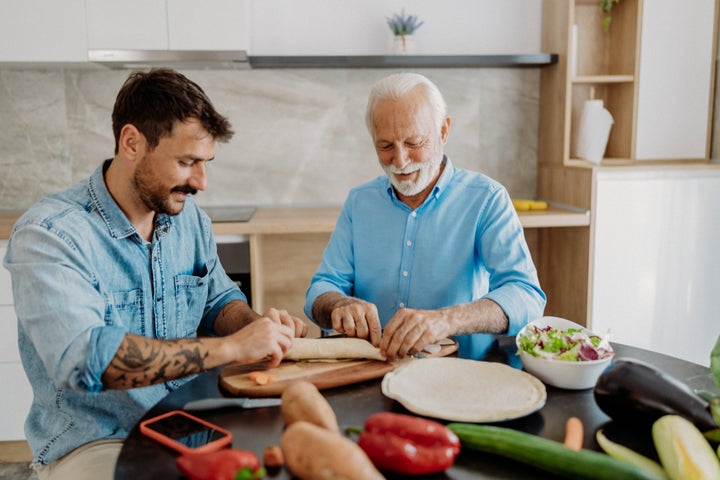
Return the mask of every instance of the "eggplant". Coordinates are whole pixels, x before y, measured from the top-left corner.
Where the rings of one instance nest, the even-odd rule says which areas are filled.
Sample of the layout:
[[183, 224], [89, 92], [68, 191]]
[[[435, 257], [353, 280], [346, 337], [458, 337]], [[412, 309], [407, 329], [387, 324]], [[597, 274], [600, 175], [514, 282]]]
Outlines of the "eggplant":
[[615, 421], [622, 423], [650, 425], [664, 415], [672, 414], [681, 416], [690, 421], [702, 432], [713, 430], [718, 428], [710, 412], [709, 403], [697, 395], [684, 383], [651, 365], [636, 359], [624, 358], [615, 361], [600, 375], [594, 388], [594, 397], [599, 408]]

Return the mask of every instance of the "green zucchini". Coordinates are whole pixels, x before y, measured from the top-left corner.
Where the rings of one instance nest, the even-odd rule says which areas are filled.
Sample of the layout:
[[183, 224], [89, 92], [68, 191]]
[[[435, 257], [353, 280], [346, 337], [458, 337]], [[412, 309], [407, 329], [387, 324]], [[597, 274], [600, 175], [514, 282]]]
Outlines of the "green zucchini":
[[562, 443], [512, 429], [486, 425], [451, 423], [447, 427], [458, 436], [463, 447], [506, 457], [551, 473], [573, 479], [642, 480], [661, 480], [662, 478], [631, 463], [613, 458], [603, 453], [584, 449], [577, 451], [565, 447]]

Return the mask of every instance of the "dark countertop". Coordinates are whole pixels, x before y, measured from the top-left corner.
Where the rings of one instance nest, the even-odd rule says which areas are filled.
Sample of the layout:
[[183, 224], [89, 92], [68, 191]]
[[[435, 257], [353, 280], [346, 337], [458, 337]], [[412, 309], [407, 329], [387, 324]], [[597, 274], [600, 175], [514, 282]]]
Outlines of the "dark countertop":
[[[547, 386], [547, 404], [537, 412], [522, 418], [495, 424], [562, 441], [566, 418], [576, 416], [582, 420], [585, 428], [585, 448], [600, 450], [593, 436], [599, 427], [603, 427], [609, 437], [651, 457], [655, 456], [650, 432], [634, 432], [612, 421], [596, 405], [592, 389], [573, 391]], [[233, 448], [252, 450], [260, 457], [264, 448], [271, 444], [279, 444], [283, 428], [283, 422], [280, 407], [268, 407], [245, 411], [229, 408], [194, 413], [198, 416], [228, 429], [233, 433]], [[115, 476], [116, 480], [134, 479], [184, 479], [174, 465], [175, 453], [140, 434], [136, 426], [128, 437], [119, 458]], [[380, 379], [354, 385], [327, 390], [323, 393], [335, 411], [341, 427], [361, 426], [370, 414], [382, 411], [409, 413], [399, 403], [384, 396], [380, 389]], [[413, 478], [436, 479], [543, 479], [552, 478], [548, 474], [499, 457], [468, 450], [459, 455], [454, 466], [441, 474]], [[614, 343], [616, 358], [629, 357], [640, 359], [685, 382], [692, 388], [711, 390], [715, 388], [709, 368], [665, 355]], [[203, 374], [174, 392], [147, 413], [146, 418], [181, 407], [189, 400], [202, 398], [223, 396], [218, 384], [218, 370]], [[507, 363], [519, 368], [520, 364], [512, 339], [504, 338], [485, 360]], [[288, 479], [292, 478], [286, 469], [267, 479]], [[403, 478], [389, 475], [388, 478]]]

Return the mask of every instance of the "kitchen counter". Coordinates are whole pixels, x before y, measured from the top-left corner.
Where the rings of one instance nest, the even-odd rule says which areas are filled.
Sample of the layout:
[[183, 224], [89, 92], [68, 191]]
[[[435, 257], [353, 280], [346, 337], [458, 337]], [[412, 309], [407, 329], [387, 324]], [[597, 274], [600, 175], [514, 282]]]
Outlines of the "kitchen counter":
[[[324, 207], [274, 207], [258, 208], [249, 222], [238, 222], [214, 223], [213, 230], [216, 235], [231, 234], [280, 234], [303, 233], [332, 233], [336, 220], [340, 212], [340, 207], [326, 206]], [[566, 227], [575, 226], [588, 226], [590, 222], [590, 212], [559, 207], [551, 205], [545, 211], [535, 211], [517, 212], [524, 228]]]
[[[340, 210], [340, 206], [322, 206], [318, 207], [260, 207], [248, 222], [230, 222], [214, 223], [213, 228], [215, 235], [285, 234], [312, 233], [332, 233]], [[518, 212], [523, 227], [528, 228], [586, 226], [590, 224], [590, 212], [572, 210], [551, 205], [546, 211], [538, 211]], [[2, 212], [0, 216], [0, 239], [8, 239], [12, 231], [13, 225], [23, 212]]]

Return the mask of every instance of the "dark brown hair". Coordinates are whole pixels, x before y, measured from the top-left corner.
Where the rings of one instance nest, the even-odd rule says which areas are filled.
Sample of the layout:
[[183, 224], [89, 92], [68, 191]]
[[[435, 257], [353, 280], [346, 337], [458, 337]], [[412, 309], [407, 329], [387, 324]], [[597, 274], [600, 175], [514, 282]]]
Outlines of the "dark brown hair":
[[132, 124], [144, 135], [151, 149], [157, 147], [161, 138], [171, 134], [175, 122], [197, 119], [208, 133], [217, 141], [226, 142], [230, 140], [234, 133], [228, 119], [217, 112], [207, 96], [199, 86], [178, 72], [167, 68], [156, 68], [146, 72], [138, 71], [131, 73], [118, 93], [112, 115], [112, 126], [115, 139], [115, 153], [118, 152], [120, 132], [125, 125]]

